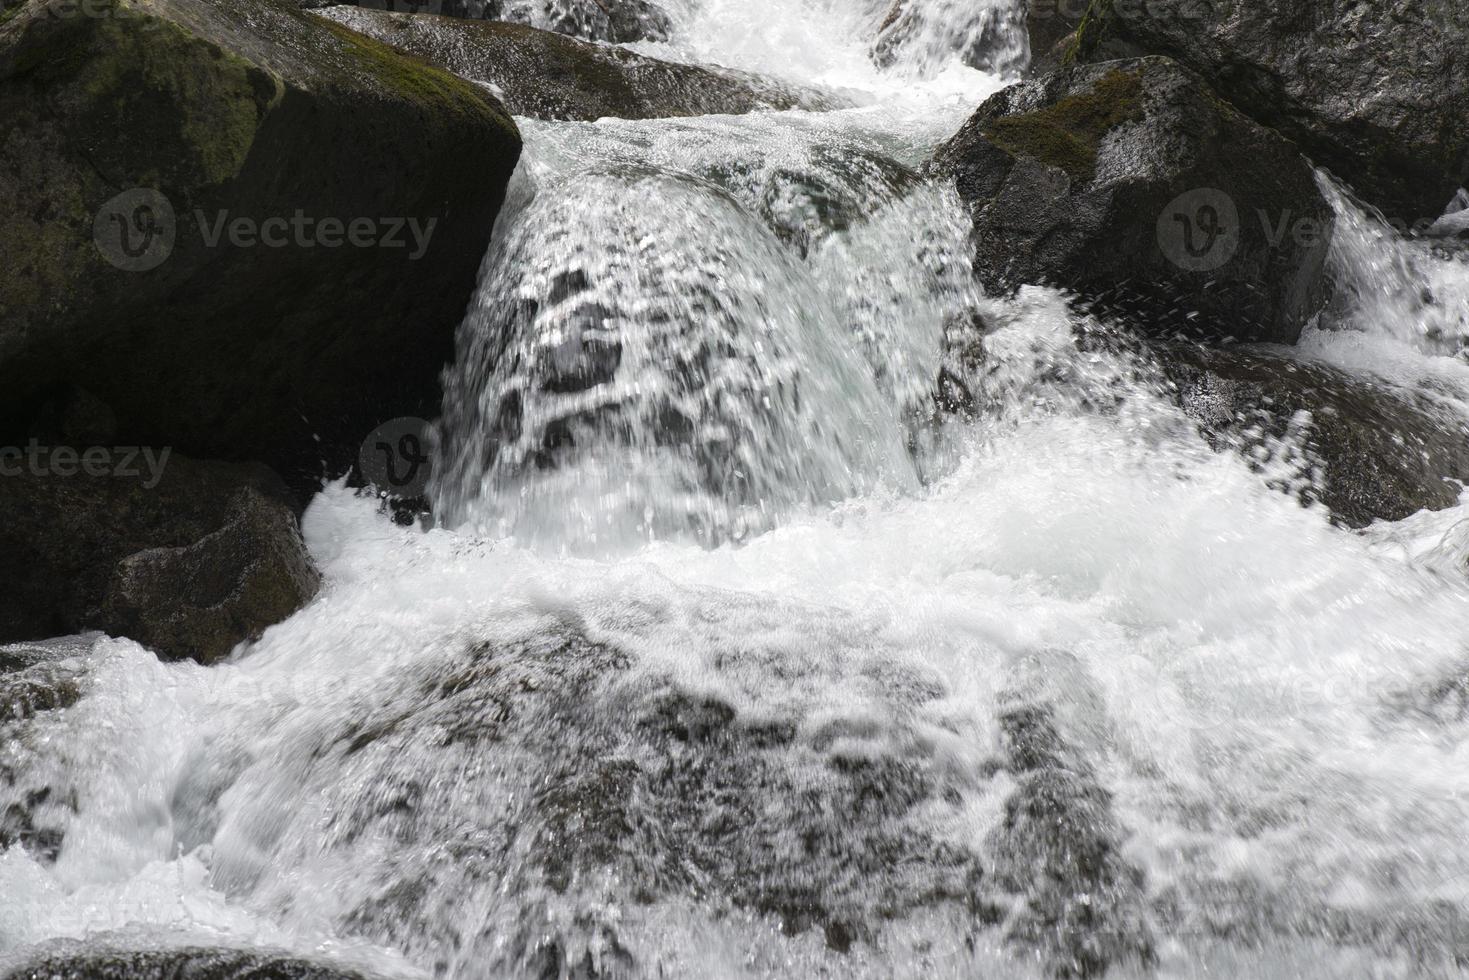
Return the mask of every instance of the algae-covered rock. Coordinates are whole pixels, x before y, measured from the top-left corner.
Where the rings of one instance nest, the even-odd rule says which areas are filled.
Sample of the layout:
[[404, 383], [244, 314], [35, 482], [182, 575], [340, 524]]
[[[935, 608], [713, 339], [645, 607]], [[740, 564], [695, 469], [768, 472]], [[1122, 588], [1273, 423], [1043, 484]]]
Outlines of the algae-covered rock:
[[94, 629], [137, 640], [168, 659], [187, 658], [209, 663], [224, 657], [238, 643], [283, 620], [313, 596], [320, 583], [297, 529], [292, 499], [278, 478], [260, 465], [200, 462], [150, 448], [94, 447], [90, 452], [99, 465], [89, 474], [66, 447], [34, 445], [23, 458], [7, 458], [0, 493], [0, 642], [48, 637]]
[[1335, 0], [1092, 0], [1070, 58], [1088, 62], [1140, 54], [1169, 55], [1199, 72], [1220, 95], [1257, 120], [1279, 130], [1374, 205], [1408, 225], [1437, 217], [1469, 177], [1469, 58], [1465, 57], [1469, 7], [1460, 0], [1396, 0], [1389, 2]]
[[976, 270], [987, 288], [1004, 291], [1026, 283], [1047, 283], [1074, 290], [1101, 312], [1133, 314], [1157, 331], [1188, 330], [1291, 343], [1322, 304], [1332, 213], [1296, 146], [1221, 102], [1199, 77], [1164, 57], [1061, 70], [1011, 87], [990, 98], [934, 157], [937, 170], [951, 176], [975, 223]]
[[1450, 407], [1435, 407], [1428, 398], [1343, 373], [1326, 366], [1293, 360], [1267, 351], [1239, 348], [1210, 349], [1188, 344], [1158, 345], [1154, 351], [1184, 410], [1195, 419], [1205, 437], [1219, 447], [1245, 452], [1253, 459], [1298, 452], [1297, 465], [1310, 480], [1290, 489], [1327, 507], [1335, 522], [1359, 528], [1377, 520], [1396, 521], [1423, 510], [1441, 510], [1457, 505], [1463, 483], [1469, 483], [1469, 428]]
[[386, 417], [436, 414], [439, 370], [452, 355], [454, 330], [467, 304], [520, 144], [512, 119], [487, 91], [278, 0], [26, 0], [0, 22], [0, 173], [0, 373], [0, 446], [23, 443], [36, 408], [64, 381], [87, 388], [111, 408], [119, 440], [208, 456], [268, 461], [299, 489], [351, 460], [364, 436]]
[[493, 85], [508, 109], [517, 115], [560, 120], [593, 120], [605, 117], [633, 119], [743, 113], [764, 109], [832, 108], [833, 99], [739, 71], [659, 61], [619, 48], [600, 45], [518, 24], [396, 13], [340, 5], [320, 12], [323, 16], [474, 81]]

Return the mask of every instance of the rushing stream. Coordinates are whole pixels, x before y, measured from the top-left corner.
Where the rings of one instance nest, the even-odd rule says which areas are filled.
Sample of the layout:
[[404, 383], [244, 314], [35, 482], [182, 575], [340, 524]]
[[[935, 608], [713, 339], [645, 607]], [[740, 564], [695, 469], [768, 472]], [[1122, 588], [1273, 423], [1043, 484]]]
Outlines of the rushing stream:
[[[756, 70], [840, 92], [853, 108], [638, 122], [519, 122], [527, 144], [447, 381], [431, 531], [392, 523], [374, 499], [332, 484], [310, 506], [302, 527], [326, 580], [320, 598], [224, 666], [165, 664], [131, 641], [86, 637], [4, 652], [81, 694], [71, 707], [0, 725], [0, 810], [44, 844], [0, 852], [0, 965], [58, 945], [273, 947], [382, 976], [888, 976], [1439, 977], [1469, 968], [1469, 506], [1348, 531], [1278, 488], [1313, 478], [1282, 450], [1263, 463], [1209, 447], [1128, 346], [1077, 342], [1109, 326], [1083, 321], [1049, 288], [989, 298], [972, 281], [963, 208], [923, 167], [930, 153], [1027, 59], [1015, 9], [996, 1], [919, 3], [878, 35], [885, 10], [840, 7], [860, 0], [688, 0], [670, 43], [637, 45], [647, 54]], [[1290, 355], [1421, 393], [1469, 419], [1469, 266], [1410, 242], [1338, 199], [1334, 313]], [[935, 415], [940, 374], [963, 386], [974, 412]]]

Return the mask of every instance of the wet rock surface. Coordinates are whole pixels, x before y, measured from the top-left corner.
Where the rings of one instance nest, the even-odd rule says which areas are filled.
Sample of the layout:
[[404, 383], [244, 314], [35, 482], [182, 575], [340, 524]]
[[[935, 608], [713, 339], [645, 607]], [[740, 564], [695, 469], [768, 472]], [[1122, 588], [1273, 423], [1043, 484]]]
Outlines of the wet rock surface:
[[[838, 955], [878, 941], [888, 923], [934, 909], [958, 918], [975, 935], [995, 929], [1057, 976], [1096, 976], [1108, 964], [1147, 955], [1148, 939], [1133, 919], [1140, 878], [1115, 855], [1120, 835], [1106, 794], [1039, 709], [1006, 713], [1000, 763], [986, 774], [966, 771], [936, 750], [915, 714], [943, 693], [942, 684], [896, 665], [869, 661], [860, 683], [893, 706], [891, 715], [844, 717], [740, 708], [740, 695], [693, 689], [640, 664], [639, 656], [572, 623], [547, 622], [522, 640], [474, 644], [424, 667], [343, 727], [315, 727], [300, 735], [320, 746], [303, 778], [331, 814], [308, 865], [371, 839], [389, 844], [355, 872], [340, 909], [342, 928], [452, 971], [472, 962], [514, 975], [641, 976], [656, 968], [610, 910], [679, 906], [717, 917], [753, 915], [792, 937], [807, 934]], [[281, 791], [261, 762], [232, 759], [230, 744], [203, 745], [179, 791], [178, 800]], [[987, 842], [965, 834], [964, 800], [998, 770], [1009, 770], [1019, 784]], [[180, 832], [232, 854], [229, 838], [191, 806], [179, 809]], [[221, 886], [271, 895], [270, 879], [228, 859], [214, 869]], [[732, 642], [721, 658], [731, 681], [762, 666], [771, 654]], [[310, 838], [287, 827], [280, 839], [284, 861]], [[814, 682], [793, 662], [789, 681], [797, 690]]]
[[1026, 15], [1026, 30], [1030, 54], [1029, 73], [1042, 74], [1061, 66], [1086, 11], [1086, 0], [1027, 0]]
[[1005, 925], [1010, 943], [1038, 953], [1058, 977], [1100, 977], [1120, 962], [1146, 966], [1155, 958], [1143, 873], [1120, 854], [1125, 835], [1112, 812], [1111, 798], [1088, 763], [1061, 736], [1051, 704], [1018, 701], [1005, 707], [1000, 717], [1005, 763], [1017, 780], [1018, 786], [1006, 802], [1002, 824], [993, 831], [988, 844], [997, 856], [993, 884], [1019, 897]]
[[[620, 43], [667, 40], [672, 20], [663, 7], [648, 0], [549, 0], [543, 3], [524, 0], [364, 0], [355, 6], [378, 11], [411, 14], [441, 15], [449, 18], [517, 24], [586, 40]], [[324, 9], [353, 4], [339, 4], [334, 0], [303, 0], [300, 6], [310, 9]]]
[[870, 51], [873, 62], [882, 67], [921, 72], [956, 55], [965, 64], [979, 70], [1009, 76], [1018, 75], [1025, 66], [1026, 50], [1024, 38], [1026, 12], [1021, 4], [930, 4], [905, 0], [894, 0], [881, 21]]
[[1459, 417], [1425, 397], [1262, 350], [1242, 348], [1209, 349], [1189, 344], [1155, 347], [1166, 376], [1174, 384], [1179, 402], [1213, 444], [1240, 449], [1263, 461], [1297, 449], [1279, 441], [1290, 434], [1305, 452], [1293, 465], [1316, 478], [1296, 492], [1327, 507], [1335, 520], [1349, 527], [1362, 527], [1376, 520], [1396, 521], [1424, 509], [1439, 510], [1456, 505], [1461, 491], [1460, 482], [1469, 483], [1469, 431]]
[[285, 954], [239, 950], [198, 948], [180, 948], [161, 950], [82, 950], [41, 955], [0, 975], [9, 980], [345, 980], [371, 980], [366, 974]]
[[1202, 74], [1219, 95], [1265, 125], [1276, 128], [1386, 214], [1409, 224], [1437, 217], [1469, 176], [1469, 65], [1463, 55], [1463, 39], [1469, 32], [1469, 8], [1456, 0], [1407, 0], [1395, 3], [1363, 3], [1352, 0], [1166, 0], [1093, 0], [1070, 57], [1085, 61], [1149, 54], [1170, 55]]
[[934, 157], [936, 171], [952, 178], [975, 223], [976, 272], [989, 290], [1008, 290], [1029, 282], [1056, 285], [1078, 292], [1097, 312], [1131, 314], [1157, 332], [1215, 333], [1242, 339], [1292, 342], [1325, 300], [1325, 264], [1332, 213], [1297, 147], [1221, 102], [1198, 76], [1163, 57], [1060, 70], [995, 94]]
[[473, 292], [478, 268], [521, 144], [513, 122], [489, 92], [336, 25], [271, 0], [91, 4], [84, 15], [64, 0], [28, 0], [7, 10], [0, 26], [0, 113], [8, 122], [0, 148], [0, 252], [7, 256], [0, 281], [0, 446], [24, 441], [23, 424], [59, 384], [79, 384], [110, 406], [123, 443], [172, 447], [196, 456], [265, 460], [299, 491], [317, 486], [324, 469], [342, 473], [368, 433], [387, 417], [433, 414], [439, 402], [438, 373], [452, 355], [453, 332]]
[[835, 97], [804, 91], [743, 72], [660, 61], [618, 48], [593, 44], [520, 24], [463, 20], [419, 14], [395, 13], [340, 5], [322, 11], [320, 15], [471, 80], [491, 85], [512, 114], [544, 119], [589, 121], [605, 117], [632, 119], [743, 113], [771, 109], [836, 107]]
[[34, 639], [94, 629], [137, 640], [166, 658], [186, 658], [208, 663], [225, 657], [235, 645], [290, 615], [315, 594], [320, 580], [301, 539], [290, 493], [273, 473], [261, 466], [193, 461], [173, 454], [152, 457], [163, 465], [134, 474], [27, 471], [0, 479], [0, 547], [7, 558], [0, 568], [0, 640]]

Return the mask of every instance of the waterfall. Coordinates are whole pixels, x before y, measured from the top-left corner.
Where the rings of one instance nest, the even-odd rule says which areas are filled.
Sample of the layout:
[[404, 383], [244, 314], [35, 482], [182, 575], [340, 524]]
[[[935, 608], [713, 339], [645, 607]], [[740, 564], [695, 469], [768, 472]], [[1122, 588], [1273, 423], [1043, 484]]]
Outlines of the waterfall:
[[[692, 0], [671, 9], [671, 38], [637, 48], [844, 90], [854, 107], [656, 121], [519, 122], [527, 146], [446, 376], [427, 529], [394, 525], [371, 498], [334, 483], [311, 503], [302, 528], [325, 581], [320, 597], [225, 665], [164, 664], [134, 642], [95, 636], [1, 651], [68, 708], [31, 714], [0, 688], [0, 965], [52, 948], [272, 948], [375, 977], [1083, 976], [1100, 959], [1120, 977], [1456, 976], [1469, 920], [1465, 680], [1469, 654], [1469, 504], [1349, 532], [1278, 487], [1313, 477], [1209, 446], [1146, 355], [1041, 285], [989, 297], [973, 281], [964, 209], [923, 167], [933, 149], [1026, 59], [1019, 6], [911, 0], [895, 12], [840, 0]], [[1333, 308], [1290, 355], [1430, 398], [1469, 419], [1469, 267], [1441, 242], [1405, 238], [1327, 184], [1337, 213]], [[968, 410], [939, 411], [949, 384]]]

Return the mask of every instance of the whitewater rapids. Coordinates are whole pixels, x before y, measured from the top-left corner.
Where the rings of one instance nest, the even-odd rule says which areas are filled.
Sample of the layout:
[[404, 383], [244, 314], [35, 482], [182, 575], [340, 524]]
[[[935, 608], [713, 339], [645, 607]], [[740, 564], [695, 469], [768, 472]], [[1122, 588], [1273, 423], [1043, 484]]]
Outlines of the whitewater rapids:
[[[923, 171], [930, 151], [1025, 62], [1023, 35], [1009, 5], [920, 3], [879, 69], [872, 53], [883, 11], [804, 0], [690, 0], [669, 43], [636, 46], [661, 57], [723, 64], [843, 92], [856, 108], [678, 120], [520, 123], [527, 145], [447, 382], [431, 531], [392, 523], [377, 500], [331, 484], [302, 520], [325, 584], [317, 600], [220, 667], [162, 663], [132, 642], [93, 636], [37, 648], [82, 688], [75, 705], [0, 729], [0, 809], [30, 799], [31, 819], [61, 835], [55, 861], [16, 846], [0, 854], [0, 967], [57, 944], [268, 946], [382, 976], [552, 975], [584, 968], [605, 976], [1050, 976], [1101, 955], [1116, 977], [1458, 977], [1469, 960], [1469, 505], [1350, 532], [1277, 487], [1307, 478], [1210, 449], [1134, 356], [1077, 347], [1078, 317], [1052, 289], [989, 298], [972, 282], [961, 206]], [[1332, 270], [1350, 303], [1291, 353], [1464, 409], [1469, 403], [1469, 266], [1413, 247], [1341, 199]], [[1013, 761], [1027, 709], [1056, 729], [1053, 760], [1104, 866], [1084, 881], [1051, 882], [1013, 823], [1026, 772]], [[1051, 907], [1044, 890], [1063, 890], [1065, 915], [1092, 906], [1094, 935], [1071, 942], [1016, 924]], [[932, 388], [942, 369], [961, 375], [981, 408], [973, 419], [933, 417]], [[982, 365], [957, 356], [977, 322], [987, 324]], [[955, 56], [984, 44], [986, 72]]]

